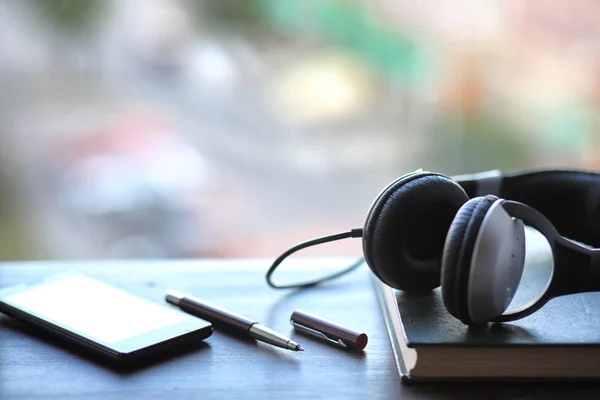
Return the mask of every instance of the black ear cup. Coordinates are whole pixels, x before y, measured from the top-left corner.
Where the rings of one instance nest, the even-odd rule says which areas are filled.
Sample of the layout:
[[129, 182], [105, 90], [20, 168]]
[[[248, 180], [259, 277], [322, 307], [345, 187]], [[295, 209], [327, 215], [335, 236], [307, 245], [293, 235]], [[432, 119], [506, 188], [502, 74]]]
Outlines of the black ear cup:
[[468, 197], [462, 187], [447, 176], [429, 172], [417, 172], [399, 178], [384, 190], [375, 201], [367, 216], [363, 232], [363, 252], [367, 263], [373, 272], [381, 281], [394, 288], [411, 292], [425, 292], [440, 286], [440, 274], [442, 254], [448, 229], [457, 211], [468, 201]]
[[473, 324], [468, 311], [468, 284], [472, 256], [478, 234], [486, 213], [498, 198], [495, 196], [489, 195], [484, 197], [477, 197], [470, 200], [461, 207], [451, 223], [445, 243], [441, 271], [441, 288], [443, 300], [449, 313], [469, 325]]

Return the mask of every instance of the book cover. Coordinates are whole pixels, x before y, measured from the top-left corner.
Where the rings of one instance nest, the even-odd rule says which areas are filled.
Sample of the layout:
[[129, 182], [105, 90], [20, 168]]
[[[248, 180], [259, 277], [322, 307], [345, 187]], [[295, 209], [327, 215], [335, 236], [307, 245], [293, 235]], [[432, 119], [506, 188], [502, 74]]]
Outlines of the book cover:
[[[440, 287], [425, 295], [412, 295], [390, 288], [373, 276], [373, 283], [383, 314], [398, 370], [403, 380], [502, 379], [600, 379], [600, 293], [586, 293], [565, 296], [553, 299], [540, 310], [528, 317], [514, 322], [473, 327], [466, 326], [447, 312], [442, 300]], [[542, 279], [538, 266], [551, 264], [551, 255], [532, 251], [527, 259], [529, 274], [521, 292], [524, 297], [532, 295], [531, 290], [539, 290], [540, 285], [531, 284]], [[543, 285], [550, 277], [544, 277]]]

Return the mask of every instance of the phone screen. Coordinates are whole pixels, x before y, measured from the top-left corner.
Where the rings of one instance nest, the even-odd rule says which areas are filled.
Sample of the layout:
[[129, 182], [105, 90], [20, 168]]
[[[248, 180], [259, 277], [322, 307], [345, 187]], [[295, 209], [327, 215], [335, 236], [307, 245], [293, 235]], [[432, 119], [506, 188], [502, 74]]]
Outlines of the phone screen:
[[65, 279], [47, 283], [7, 296], [4, 301], [18, 308], [29, 311], [45, 319], [71, 328], [99, 341], [111, 344], [160, 328], [180, 322], [186, 317], [182, 314], [117, 288], [83, 275], [74, 275]]

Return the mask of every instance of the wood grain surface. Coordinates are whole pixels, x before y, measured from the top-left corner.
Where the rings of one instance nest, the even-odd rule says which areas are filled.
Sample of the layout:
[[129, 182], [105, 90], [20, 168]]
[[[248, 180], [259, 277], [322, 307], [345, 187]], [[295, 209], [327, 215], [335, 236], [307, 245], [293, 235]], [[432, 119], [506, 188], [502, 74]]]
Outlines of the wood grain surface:
[[[258, 321], [292, 338], [305, 347], [306, 351], [297, 353], [217, 331], [203, 343], [137, 369], [117, 369], [47, 336], [36, 332], [5, 316], [0, 315], [0, 399], [20, 398], [85, 399], [105, 398], [174, 399], [256, 399], [338, 398], [351, 399], [449, 399], [469, 397], [491, 399], [517, 398], [521, 399], [600, 398], [600, 388], [594, 385], [467, 384], [407, 385], [400, 382], [394, 363], [381, 312], [369, 279], [369, 269], [364, 267], [345, 277], [317, 287], [300, 291], [271, 289], [265, 283], [264, 274], [271, 260], [247, 260], [44, 262], [0, 264], [0, 286], [36, 281], [49, 274], [71, 270], [81, 271], [163, 304], [166, 290], [174, 289], [189, 293]], [[294, 332], [288, 318], [295, 309], [302, 309], [369, 335], [369, 344], [363, 352], [345, 351], [323, 342]], [[296, 260], [289, 270], [301, 277], [307, 271], [321, 270], [340, 263], [339, 259], [320, 258]]]

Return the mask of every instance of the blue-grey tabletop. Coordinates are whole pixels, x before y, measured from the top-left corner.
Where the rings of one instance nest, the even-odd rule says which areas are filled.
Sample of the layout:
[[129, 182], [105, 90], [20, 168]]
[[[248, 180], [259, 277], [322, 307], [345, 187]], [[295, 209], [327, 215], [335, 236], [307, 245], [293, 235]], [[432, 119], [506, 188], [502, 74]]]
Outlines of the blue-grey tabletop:
[[[258, 321], [298, 342], [305, 348], [305, 352], [293, 352], [217, 330], [203, 343], [139, 368], [114, 368], [44, 334], [36, 332], [7, 316], [0, 315], [0, 395], [1, 399], [22, 398], [138, 398], [142, 399], [211, 398], [241, 398], [292, 399], [297, 398], [402, 399], [457, 398], [469, 397], [492, 399], [500, 398], [543, 399], [571, 397], [576, 398], [598, 398], [600, 393], [594, 385], [460, 384], [413, 385], [401, 383], [395, 365], [381, 312], [370, 279], [370, 272], [365, 265], [349, 275], [319, 286], [303, 290], [273, 290], [265, 284], [264, 274], [271, 260], [257, 259], [236, 260], [56, 261], [0, 264], [0, 286], [34, 281], [56, 272], [81, 271], [160, 303], [164, 303], [165, 291], [173, 289], [188, 293]], [[294, 331], [289, 319], [295, 309], [301, 309], [368, 335], [368, 346], [362, 351], [348, 351]], [[291, 276], [303, 277], [308, 273], [320, 273], [345, 260], [330, 258], [312, 258], [293, 261], [287, 268]]]

